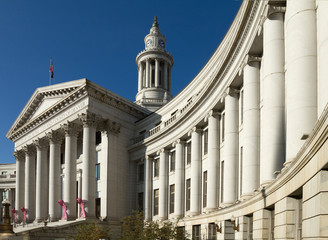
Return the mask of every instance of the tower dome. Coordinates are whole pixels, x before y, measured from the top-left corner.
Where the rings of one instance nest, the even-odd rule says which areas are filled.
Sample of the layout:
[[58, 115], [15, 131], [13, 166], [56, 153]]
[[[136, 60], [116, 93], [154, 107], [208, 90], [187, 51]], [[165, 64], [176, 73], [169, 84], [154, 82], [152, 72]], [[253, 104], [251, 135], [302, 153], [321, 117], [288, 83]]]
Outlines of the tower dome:
[[157, 20], [156, 16], [148, 35], [144, 37], [145, 49], [137, 55], [136, 61], [138, 68], [138, 92], [136, 96], [136, 103], [152, 111], [156, 111], [159, 108], [167, 103], [172, 98], [171, 89], [171, 70], [174, 62], [172, 56], [165, 49], [166, 40], [165, 36], [161, 34]]

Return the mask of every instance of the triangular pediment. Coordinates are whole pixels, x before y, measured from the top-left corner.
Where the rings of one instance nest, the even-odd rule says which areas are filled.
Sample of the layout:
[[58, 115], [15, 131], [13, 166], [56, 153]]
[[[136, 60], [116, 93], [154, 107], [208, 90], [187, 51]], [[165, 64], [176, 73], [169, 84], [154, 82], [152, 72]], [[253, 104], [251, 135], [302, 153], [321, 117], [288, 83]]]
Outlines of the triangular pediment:
[[18, 117], [9, 131], [7, 135], [8, 136], [29, 122], [42, 114], [53, 106], [57, 103], [65, 98], [78, 88], [86, 84], [87, 80], [84, 79], [79, 80], [57, 84], [39, 88], [38, 87]]

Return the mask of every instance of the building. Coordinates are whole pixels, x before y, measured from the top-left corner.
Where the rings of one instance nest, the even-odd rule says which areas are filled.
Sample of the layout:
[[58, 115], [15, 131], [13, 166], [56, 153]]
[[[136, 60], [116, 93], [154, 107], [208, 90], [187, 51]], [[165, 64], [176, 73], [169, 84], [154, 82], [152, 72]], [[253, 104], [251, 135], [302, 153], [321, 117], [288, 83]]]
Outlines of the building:
[[[173, 58], [165, 49], [166, 38], [159, 31], [157, 18], [145, 40], [145, 50], [136, 57], [139, 74], [136, 102], [131, 102], [85, 79], [39, 88], [35, 92], [9, 131], [7, 137], [15, 143], [16, 169], [16, 210], [23, 206], [27, 211], [27, 224], [16, 226], [16, 232], [25, 232], [31, 228], [36, 229], [47, 219], [49, 228], [62, 228], [84, 221], [77, 198], [81, 198], [85, 205], [86, 219], [94, 219], [118, 226], [121, 218], [127, 215], [134, 209], [143, 209], [146, 220], [164, 220], [179, 221], [180, 230], [187, 231], [195, 239], [325, 239], [328, 235], [327, 225], [328, 219], [328, 165], [327, 150], [328, 96], [325, 91], [328, 86], [328, 30], [328, 2], [320, 0], [303, 0], [249, 1], [245, 0], [225, 37], [202, 70], [178, 95], [172, 98], [170, 88], [170, 71], [173, 65]], [[67, 221], [60, 221], [62, 213], [58, 200], [63, 200], [67, 209]], [[63, 237], [60, 232], [53, 232], [54, 236]], [[19, 219], [24, 218], [19, 211]]]
[[16, 174], [16, 165], [14, 164], [0, 164], [0, 206], [1, 210], [0, 219], [0, 223], [2, 222], [3, 212], [3, 207], [2, 202], [6, 200], [9, 201], [12, 206], [16, 203], [14, 202], [15, 196], [15, 186], [16, 180], [15, 182]]

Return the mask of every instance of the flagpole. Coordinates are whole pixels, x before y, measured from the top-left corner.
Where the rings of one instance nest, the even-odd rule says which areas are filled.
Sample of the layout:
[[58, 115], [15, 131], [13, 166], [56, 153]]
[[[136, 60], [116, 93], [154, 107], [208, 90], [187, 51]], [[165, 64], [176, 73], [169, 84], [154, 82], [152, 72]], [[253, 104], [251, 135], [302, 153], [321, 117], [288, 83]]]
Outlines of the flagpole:
[[[49, 70], [49, 87], [51, 84], [51, 72]], [[52, 56], [50, 59], [50, 67], [52, 63]]]

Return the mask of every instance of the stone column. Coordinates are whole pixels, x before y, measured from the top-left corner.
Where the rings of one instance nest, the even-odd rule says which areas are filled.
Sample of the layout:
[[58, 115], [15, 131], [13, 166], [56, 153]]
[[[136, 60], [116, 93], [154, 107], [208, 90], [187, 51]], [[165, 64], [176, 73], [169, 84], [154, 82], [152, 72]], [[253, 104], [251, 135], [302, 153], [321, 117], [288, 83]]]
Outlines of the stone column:
[[317, 50], [318, 60], [317, 58], [318, 64], [318, 118], [321, 115], [328, 101], [328, 96], [327, 92], [328, 86], [328, 66], [327, 68], [328, 60], [328, 33], [327, 29], [328, 23], [328, 1], [316, 0], [316, 5], [317, 5], [316, 9], [317, 13], [316, 17], [317, 21]]
[[[11, 188], [8, 188], [6, 189], [7, 193], [7, 198], [9, 203], [11, 204], [12, 208], [16, 206], [13, 206], [13, 194], [12, 196], [13, 192]], [[13, 215], [11, 211], [9, 212], [11, 219], [13, 216]]]
[[286, 39], [285, 43], [286, 55], [285, 73], [286, 81], [286, 120], [287, 124], [286, 133], [286, 141], [287, 145], [286, 154], [286, 164], [288, 165], [294, 158], [307, 137], [311, 133], [317, 118], [317, 50], [316, 11], [315, 0], [288, 0], [287, 4], [285, 21], [286, 23]]
[[175, 177], [175, 195], [174, 206], [175, 204], [174, 210], [175, 210], [174, 214], [176, 218], [182, 217], [184, 213], [184, 207], [183, 209], [184, 203], [184, 182], [185, 176], [184, 172], [185, 168], [184, 157], [184, 146], [185, 142], [180, 139], [179, 139], [173, 143], [173, 147], [175, 147], [176, 160]]
[[206, 118], [205, 117], [205, 122], [208, 122], [208, 178], [207, 185], [208, 183], [207, 190], [207, 211], [215, 211], [218, 207], [218, 192], [217, 183], [218, 175], [219, 159], [220, 161], [219, 154], [219, 137], [220, 133], [219, 128], [219, 113], [213, 110], [212, 109]]
[[25, 153], [25, 202], [24, 206], [27, 212], [27, 222], [31, 222], [34, 221], [35, 217], [35, 196], [36, 192], [35, 185], [36, 184], [35, 179], [35, 147], [33, 146], [26, 146], [22, 149]]
[[262, 61], [263, 97], [263, 103], [261, 121], [261, 128], [262, 132], [261, 139], [261, 147], [260, 172], [260, 184], [265, 185], [272, 181], [275, 177], [274, 172], [278, 171], [281, 169], [285, 159], [285, 70], [284, 29], [284, 8], [270, 6], [268, 16], [264, 23], [263, 36], [263, 56]]
[[65, 132], [65, 163], [64, 176], [63, 195], [63, 199], [67, 207], [67, 214], [68, 220], [76, 219], [77, 215], [76, 214], [76, 201], [77, 197], [76, 194], [77, 168], [76, 164], [77, 158], [77, 146], [78, 126], [73, 123], [68, 123], [61, 126]]
[[60, 219], [61, 209], [60, 205], [57, 203], [60, 198], [61, 188], [61, 181], [60, 177], [61, 171], [61, 158], [60, 160], [61, 151], [62, 135], [57, 132], [52, 131], [52, 132], [46, 134], [48, 138], [50, 143], [49, 154], [49, 213], [50, 221], [55, 221]]
[[146, 72], [145, 85], [146, 88], [150, 87], [150, 65], [149, 61], [151, 60], [147, 59], [146, 60], [146, 70], [145, 68]]
[[191, 202], [191, 206], [190, 211], [191, 215], [195, 215], [200, 214], [201, 206], [201, 181], [202, 177], [201, 160], [201, 130], [196, 127], [189, 131], [188, 135], [191, 135]]
[[253, 239], [273, 239], [274, 221], [274, 210], [261, 209], [253, 213]]
[[142, 62], [140, 62], [138, 68], [138, 91], [139, 91], [143, 88], [142, 84], [143, 86], [142, 75], [142, 70], [143, 72], [142, 66]]
[[238, 168], [239, 137], [239, 127], [238, 116], [239, 108], [238, 99], [239, 91], [232, 88], [227, 89], [227, 95], [225, 98], [225, 138], [223, 154], [224, 166], [224, 174], [223, 205], [228, 206], [232, 204], [237, 200]]
[[155, 61], [155, 87], [159, 87], [159, 59], [156, 58]]
[[48, 143], [45, 139], [39, 139], [33, 142], [36, 146], [37, 150], [37, 156], [36, 183], [36, 216], [35, 220], [36, 222], [40, 222], [48, 218], [48, 183], [48, 161], [47, 157]]
[[164, 68], [163, 70], [164, 74], [163, 77], [164, 75], [163, 79], [164, 77], [163, 82], [163, 88], [166, 90], [168, 90], [168, 64], [165, 60], [164, 64]]
[[24, 206], [25, 185], [24, 183], [25, 179], [25, 170], [24, 153], [21, 151], [16, 151], [15, 150], [14, 155], [16, 159], [16, 185], [15, 204], [15, 208], [18, 213], [19, 220], [20, 219], [22, 219], [22, 214], [20, 210], [20, 208]]
[[164, 149], [161, 149], [158, 153], [160, 157], [159, 177], [159, 218], [162, 219], [167, 219], [168, 215], [168, 151]]
[[151, 220], [152, 218], [152, 163], [153, 159], [148, 156], [147, 156], [145, 160], [145, 212], [145, 220]]
[[256, 189], [259, 187], [259, 160], [260, 148], [259, 150], [260, 142], [260, 67], [259, 58], [251, 56], [247, 56], [246, 61], [247, 62], [244, 68], [244, 101], [243, 112], [244, 116], [243, 127], [243, 150], [242, 169], [242, 197], [240, 198], [245, 199], [251, 197]]
[[95, 175], [96, 153], [96, 145], [95, 141], [96, 131], [96, 115], [92, 113], [87, 112], [80, 115], [79, 116], [83, 124], [83, 161], [82, 184], [82, 199], [85, 203], [86, 216], [91, 218], [95, 217], [95, 209], [96, 187]]

